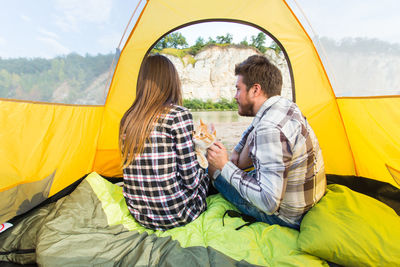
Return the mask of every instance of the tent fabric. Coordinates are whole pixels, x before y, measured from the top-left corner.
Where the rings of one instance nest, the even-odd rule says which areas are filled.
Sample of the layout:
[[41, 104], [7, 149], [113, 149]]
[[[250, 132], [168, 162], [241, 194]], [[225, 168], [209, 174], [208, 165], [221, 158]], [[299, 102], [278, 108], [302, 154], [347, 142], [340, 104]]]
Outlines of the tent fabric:
[[340, 98], [337, 100], [343, 117], [351, 147], [354, 155], [357, 172], [359, 176], [370, 177], [393, 185], [400, 188], [400, 185], [390, 173], [386, 165], [390, 166], [393, 169], [400, 169], [400, 108], [400, 97], [371, 97], [369, 98]]
[[[2, 128], [0, 132], [0, 168], [1, 172], [0, 187], [0, 192], [24, 184], [42, 180], [46, 177], [55, 172], [49, 195], [53, 195], [86, 174], [91, 172], [95, 155], [98, 133], [104, 108], [95, 106], [84, 106], [62, 105], [4, 100], [0, 99], [0, 124]], [[31, 199], [34, 195], [27, 195], [27, 199]]]
[[37, 263], [41, 266], [80, 265], [92, 265], [113, 266], [117, 265], [154, 266], [241, 266], [260, 265], [279, 266], [291, 264], [298, 266], [327, 266], [326, 262], [314, 256], [299, 251], [297, 245], [298, 231], [276, 225], [270, 226], [264, 223], [255, 223], [236, 232], [236, 227], [245, 223], [241, 218], [225, 217], [225, 226], [222, 226], [222, 216], [227, 209], [235, 208], [218, 194], [208, 197], [208, 209], [199, 218], [185, 226], [165, 231], [154, 231], [146, 229], [139, 225], [129, 213], [122, 194], [122, 188], [105, 180], [96, 173], [92, 173], [83, 180], [71, 194], [37, 210], [1, 235], [0, 242], [0, 260], [21, 263]]
[[386, 166], [393, 178], [396, 182], [396, 183], [400, 185], [400, 171], [386, 164]]
[[[317, 135], [324, 156], [327, 173], [355, 175], [354, 163], [345, 131], [334, 95], [321, 62], [311, 40], [299, 23], [284, 1], [253, 1], [249, 2], [237, 0], [233, 1], [226, 0], [218, 1], [207, 0], [202, 2], [177, 0], [169, 1], [148, 1], [127, 42], [121, 53], [120, 58], [113, 77], [105, 107], [97, 153], [107, 153], [108, 161], [118, 161], [118, 124], [123, 114], [129, 107], [134, 100], [136, 80], [142, 60], [151, 47], [164, 35], [175, 29], [187, 24], [209, 20], [226, 20], [245, 23], [263, 29], [281, 43], [287, 55], [293, 71], [296, 99], [297, 103], [309, 121]], [[103, 165], [104, 160], [97, 156], [93, 170], [106, 176], [121, 175], [121, 169], [109, 168], [118, 164], [111, 164]], [[342, 157], [337, 157], [338, 153]]]
[[[5, 222], [30, 210], [38, 205], [48, 199], [51, 186], [55, 172], [44, 179], [39, 181], [18, 185], [7, 190], [0, 192], [0, 199], [8, 201], [0, 201], [0, 222]], [[31, 194], [33, 197], [29, 198]]]
[[56, 171], [49, 196], [53, 195], [86, 174], [95, 171], [109, 177], [122, 176], [118, 146], [118, 124], [124, 112], [134, 100], [137, 75], [142, 60], [154, 43], [168, 33], [178, 28], [189, 24], [215, 20], [235, 22], [248, 24], [263, 30], [281, 44], [288, 62], [291, 68], [296, 101], [311, 124], [320, 142], [327, 172], [340, 175], [359, 175], [388, 182], [398, 187], [386, 165], [395, 170], [400, 170], [398, 131], [399, 112], [397, 108], [399, 97], [360, 100], [354, 99], [336, 99], [322, 64], [311, 40], [285, 1], [260, 0], [250, 2], [221, 0], [217, 2], [209, 0], [203, 2], [176, 0], [153, 0], [147, 2], [122, 51], [115, 70], [106, 102], [104, 106], [86, 106], [37, 103], [0, 99], [0, 122], [3, 127], [0, 132], [0, 168], [3, 177], [0, 181], [0, 191], [4, 191], [18, 185], [41, 180]]

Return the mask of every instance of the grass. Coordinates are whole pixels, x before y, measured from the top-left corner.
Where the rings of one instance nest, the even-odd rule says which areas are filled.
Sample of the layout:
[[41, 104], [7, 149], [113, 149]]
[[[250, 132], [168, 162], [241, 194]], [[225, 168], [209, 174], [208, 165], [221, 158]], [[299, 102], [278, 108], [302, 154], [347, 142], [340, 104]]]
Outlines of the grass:
[[191, 49], [189, 48], [180, 49], [174, 48], [165, 48], [161, 50], [159, 50], [153, 49], [152, 52], [157, 53], [171, 55], [179, 58], [184, 66], [188, 65], [186, 64], [188, 63], [193, 65], [194, 66], [196, 62], [196, 59], [190, 53]]
[[221, 99], [217, 102], [214, 102], [210, 100], [206, 100], [206, 101], [199, 99], [184, 99], [183, 102], [183, 106], [191, 110], [212, 110], [216, 111], [231, 110], [237, 110], [238, 108], [236, 101], [233, 99], [230, 100], [226, 99]]

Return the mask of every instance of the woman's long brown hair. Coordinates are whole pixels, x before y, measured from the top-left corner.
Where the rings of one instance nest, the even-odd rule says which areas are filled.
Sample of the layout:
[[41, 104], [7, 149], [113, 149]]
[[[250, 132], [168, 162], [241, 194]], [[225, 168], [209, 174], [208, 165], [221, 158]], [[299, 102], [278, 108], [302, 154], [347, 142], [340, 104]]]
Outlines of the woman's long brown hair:
[[164, 56], [160, 55], [151, 55], [144, 60], [141, 66], [138, 77], [136, 89], [136, 97], [131, 107], [126, 112], [122, 118], [120, 123], [119, 144], [122, 160], [122, 167], [126, 167], [134, 161], [137, 155], [143, 152], [144, 145], [154, 127], [154, 123], [170, 110], [171, 105], [176, 104], [181, 105], [182, 101], [181, 85], [178, 74], [174, 66], [170, 60]]

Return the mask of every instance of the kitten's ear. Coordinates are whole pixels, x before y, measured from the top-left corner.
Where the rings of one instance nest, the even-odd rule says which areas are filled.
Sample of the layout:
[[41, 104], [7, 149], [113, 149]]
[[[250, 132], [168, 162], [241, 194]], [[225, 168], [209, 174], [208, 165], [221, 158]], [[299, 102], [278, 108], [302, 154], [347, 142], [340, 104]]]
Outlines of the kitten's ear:
[[209, 131], [212, 132], [213, 135], [216, 135], [216, 131], [215, 127], [213, 123], [210, 123], [208, 126]]
[[200, 120], [200, 125], [205, 125], [201, 119]]

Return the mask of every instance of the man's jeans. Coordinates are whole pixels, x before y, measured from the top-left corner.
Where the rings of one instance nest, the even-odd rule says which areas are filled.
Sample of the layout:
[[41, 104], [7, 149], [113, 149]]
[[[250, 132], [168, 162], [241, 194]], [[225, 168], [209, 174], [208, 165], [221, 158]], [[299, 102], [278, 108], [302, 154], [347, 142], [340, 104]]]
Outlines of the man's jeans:
[[276, 224], [283, 226], [289, 227], [294, 229], [299, 230], [299, 225], [289, 223], [284, 221], [275, 215], [268, 215], [262, 211], [246, 200], [242, 198], [238, 191], [230, 184], [229, 184], [220, 174], [214, 182], [214, 186], [226, 199], [237, 207], [241, 213], [254, 217], [258, 222], [264, 222], [271, 225]]

